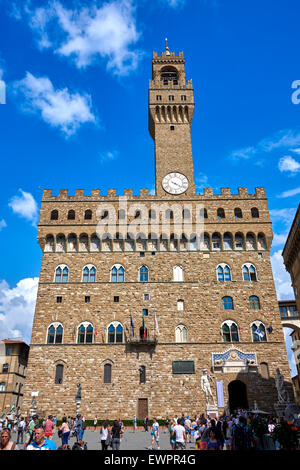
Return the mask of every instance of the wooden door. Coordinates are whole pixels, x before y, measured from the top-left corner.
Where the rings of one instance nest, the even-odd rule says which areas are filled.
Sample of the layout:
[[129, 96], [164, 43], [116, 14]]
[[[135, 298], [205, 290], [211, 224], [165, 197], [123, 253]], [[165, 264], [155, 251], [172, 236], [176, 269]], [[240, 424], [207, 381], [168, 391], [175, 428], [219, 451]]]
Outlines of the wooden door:
[[140, 420], [144, 420], [147, 415], [148, 417], [148, 399], [146, 398], [140, 398], [142, 399], [138, 399], [138, 409], [137, 418]]

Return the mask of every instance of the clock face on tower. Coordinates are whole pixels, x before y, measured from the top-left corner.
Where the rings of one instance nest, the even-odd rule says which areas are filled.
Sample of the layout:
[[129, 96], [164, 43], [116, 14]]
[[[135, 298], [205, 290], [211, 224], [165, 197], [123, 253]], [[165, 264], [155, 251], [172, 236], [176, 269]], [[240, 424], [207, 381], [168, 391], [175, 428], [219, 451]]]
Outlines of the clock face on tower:
[[162, 181], [162, 185], [164, 190], [169, 193], [174, 195], [183, 193], [187, 190], [189, 185], [188, 180], [185, 175], [182, 174], [177, 172], [173, 172], [175, 173], [170, 173], [165, 176]]

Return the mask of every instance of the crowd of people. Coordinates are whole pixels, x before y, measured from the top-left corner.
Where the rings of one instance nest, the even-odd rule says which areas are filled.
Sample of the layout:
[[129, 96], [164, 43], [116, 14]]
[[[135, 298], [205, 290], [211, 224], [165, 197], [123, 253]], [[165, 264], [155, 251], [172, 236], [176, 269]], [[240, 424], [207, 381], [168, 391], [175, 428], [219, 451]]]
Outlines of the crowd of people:
[[[239, 408], [233, 415], [211, 418], [203, 414], [198, 417], [191, 418], [182, 414], [180, 418], [176, 415], [172, 418], [167, 417], [164, 424], [159, 425], [158, 420], [154, 417], [150, 427], [148, 416], [144, 421], [144, 432], [150, 432], [149, 450], [155, 449], [160, 450], [160, 426], [165, 434], [169, 432], [170, 450], [181, 450], [194, 448], [196, 450], [235, 450], [239, 451], [256, 450], [262, 450], [267, 447], [263, 437], [268, 436], [275, 450], [284, 448], [276, 438], [272, 439], [276, 434], [276, 427], [282, 425], [283, 420], [269, 416], [263, 417]], [[36, 415], [27, 418], [21, 417], [17, 418], [13, 421], [6, 419], [0, 419], [0, 450], [87, 450], [87, 444], [84, 440], [86, 425], [84, 417], [78, 414], [75, 418], [63, 416], [60, 425], [57, 425], [57, 417], [49, 415], [47, 419], [41, 419]], [[95, 432], [100, 432], [101, 450], [119, 450], [125, 429], [122, 420], [114, 420], [112, 424], [109, 420], [104, 421], [99, 430], [97, 416], [93, 422]], [[57, 431], [62, 444], [57, 446], [53, 439], [53, 434]], [[133, 433], [138, 432], [138, 421], [136, 415], [133, 420]], [[299, 434], [300, 428], [295, 426], [291, 427]], [[74, 444], [70, 445], [70, 437], [74, 438]], [[16, 443], [12, 438], [13, 432], [16, 436]], [[299, 451], [299, 440], [295, 447]], [[259, 431], [263, 430], [264, 435]]]

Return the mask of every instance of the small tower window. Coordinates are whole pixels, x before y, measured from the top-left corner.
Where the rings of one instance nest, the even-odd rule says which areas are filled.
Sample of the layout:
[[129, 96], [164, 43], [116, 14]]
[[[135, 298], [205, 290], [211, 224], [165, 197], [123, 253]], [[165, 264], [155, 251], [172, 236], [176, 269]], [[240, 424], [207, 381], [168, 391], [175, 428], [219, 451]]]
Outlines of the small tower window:
[[169, 101], [174, 101], [174, 95], [169, 95]]
[[181, 95], [181, 101], [186, 101], [187, 98], [186, 95]]
[[157, 95], [156, 98], [157, 101], [161, 101], [162, 100], [162, 96], [161, 95]]
[[173, 131], [175, 130], [175, 126], [174, 125], [170, 125], [170, 130]]

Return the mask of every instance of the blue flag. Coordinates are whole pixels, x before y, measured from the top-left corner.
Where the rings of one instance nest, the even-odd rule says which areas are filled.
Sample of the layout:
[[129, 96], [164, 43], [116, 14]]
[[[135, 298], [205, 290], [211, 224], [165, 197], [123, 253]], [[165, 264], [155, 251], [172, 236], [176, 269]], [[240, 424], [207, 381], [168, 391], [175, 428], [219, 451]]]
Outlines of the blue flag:
[[130, 319], [132, 331], [133, 338], [134, 336], [134, 327], [135, 329], [131, 314], [130, 315]]

